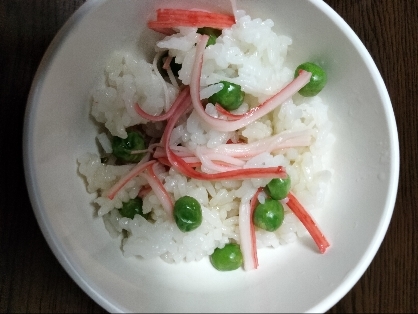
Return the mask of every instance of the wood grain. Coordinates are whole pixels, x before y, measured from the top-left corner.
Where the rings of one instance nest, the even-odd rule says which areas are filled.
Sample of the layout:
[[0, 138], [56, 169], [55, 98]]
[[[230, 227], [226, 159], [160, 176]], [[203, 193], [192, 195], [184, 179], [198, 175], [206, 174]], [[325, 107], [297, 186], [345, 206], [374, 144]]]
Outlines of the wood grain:
[[[66, 313], [99, 313], [105, 311], [85, 294], [69, 277], [51, 252], [37, 225], [27, 194], [22, 165], [22, 126], [27, 97], [33, 77], [45, 50], [59, 29], [84, 0], [0, 0], [0, 118], [0, 163], [2, 167], [0, 196], [3, 201], [0, 212], [0, 313], [26, 312], [39, 313], [55, 312]], [[416, 226], [418, 222], [418, 160], [418, 102], [418, 0], [324, 0], [343, 17], [363, 42], [375, 61], [383, 77], [391, 98], [399, 132], [401, 164], [400, 182], [395, 210], [386, 236], [375, 258], [365, 273], [351, 291], [330, 309], [329, 313], [351, 312], [356, 313], [418, 313], [418, 277], [418, 232]]]

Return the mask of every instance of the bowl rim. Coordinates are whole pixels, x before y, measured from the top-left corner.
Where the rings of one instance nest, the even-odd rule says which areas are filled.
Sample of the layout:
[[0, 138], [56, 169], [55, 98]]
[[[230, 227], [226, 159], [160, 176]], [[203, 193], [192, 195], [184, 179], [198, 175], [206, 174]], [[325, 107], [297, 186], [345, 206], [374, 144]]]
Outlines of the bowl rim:
[[[100, 287], [85, 278], [89, 278], [78, 266], [73, 264], [70, 257], [49, 227], [43, 207], [43, 203], [39, 196], [39, 188], [36, 184], [37, 180], [33, 171], [34, 167], [34, 161], [31, 157], [34, 140], [31, 130], [34, 124], [33, 118], [38, 106], [39, 94], [52, 60], [53, 60], [58, 52], [60, 43], [66, 40], [76, 26], [88, 13], [109, 0], [86, 0], [70, 17], [59, 30], [44, 53], [34, 77], [27, 101], [24, 117], [22, 144], [23, 144], [23, 162], [25, 179], [30, 200], [37, 221], [42, 233], [53, 253], [63, 268], [83, 291], [99, 305], [109, 312], [129, 312], [126, 308], [101, 291]], [[389, 144], [391, 161], [390, 166], [390, 176], [394, 181], [390, 184], [382, 218], [366, 252], [362, 257], [357, 266], [333, 292], [308, 311], [314, 313], [327, 311], [345, 296], [363, 275], [375, 256], [385, 236], [391, 220], [395, 205], [399, 181], [400, 162], [398, 133], [394, 113], [388, 92], [382, 77], [373, 59], [367, 49], [359, 38], [341, 16], [322, 0], [308, 0], [326, 15], [347, 37], [356, 48], [367, 66], [376, 83], [379, 94], [382, 98], [390, 132]]]
[[70, 36], [72, 31], [83, 18], [90, 12], [100, 5], [109, 0], [87, 0], [74, 12], [58, 31], [47, 48], [41, 60], [34, 76], [28, 96], [24, 117], [22, 142], [23, 146], [23, 162], [25, 179], [29, 196], [37, 222], [46, 241], [53, 253], [55, 257], [71, 278], [85, 293], [99, 305], [109, 312], [115, 312], [124, 313], [129, 311], [121, 305], [116, 306], [117, 302], [110, 297], [105, 295], [95, 283], [85, 279], [89, 277], [81, 269], [72, 263], [68, 253], [63, 248], [62, 243], [59, 242], [51, 230], [44, 213], [42, 201], [39, 196], [39, 189], [36, 184], [36, 178], [32, 170], [34, 166], [33, 158], [30, 158], [31, 154], [30, 147], [33, 147], [34, 139], [30, 131], [34, 124], [33, 117], [38, 106], [39, 94], [52, 61], [58, 53], [60, 44]]
[[385, 111], [388, 122], [388, 127], [391, 131], [389, 140], [391, 164], [390, 165], [390, 176], [394, 181], [390, 184], [382, 217], [377, 230], [365, 253], [357, 264], [357, 267], [350, 272], [345, 281], [328, 296], [309, 311], [313, 313], [327, 311], [345, 296], [354, 286], [363, 275], [373, 260], [385, 237], [394, 211], [398, 188], [399, 181], [400, 159], [398, 132], [394, 112], [389, 94], [383, 79], [371, 55], [363, 43], [354, 31], [343, 18], [326, 3], [321, 0], [317, 2], [310, 0], [311, 2], [316, 3], [326, 14], [334, 22], [353, 44], [365, 62], [367, 67], [375, 81], [379, 94], [382, 98]]

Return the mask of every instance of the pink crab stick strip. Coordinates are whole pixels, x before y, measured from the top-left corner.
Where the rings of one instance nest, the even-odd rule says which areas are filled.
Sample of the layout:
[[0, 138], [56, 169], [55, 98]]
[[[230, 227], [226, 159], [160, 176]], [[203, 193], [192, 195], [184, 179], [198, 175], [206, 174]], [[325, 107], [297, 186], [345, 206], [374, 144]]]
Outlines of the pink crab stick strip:
[[123, 187], [125, 185], [131, 180], [137, 176], [141, 173], [149, 166], [156, 162], [155, 160], [148, 161], [146, 162], [141, 162], [146, 160], [145, 159], [144, 157], [137, 165], [128, 172], [125, 176], [121, 177], [119, 181], [109, 189], [107, 193], [107, 197], [112, 200], [115, 196]]
[[329, 243], [313, 219], [302, 205], [293, 194], [291, 191], [288, 195], [288, 200], [287, 205], [296, 216], [302, 223], [308, 231], [312, 237], [319, 249], [321, 253], [325, 253], [326, 249], [331, 245]]
[[228, 157], [241, 158], [250, 158], [264, 152], [271, 152], [278, 149], [293, 147], [308, 146], [311, 141], [311, 133], [307, 130], [302, 131], [288, 132], [275, 135], [250, 143], [237, 143], [221, 144], [214, 148], [210, 148], [204, 147], [200, 148], [202, 154], [216, 154], [225, 156], [224, 158]]
[[190, 99], [186, 99], [179, 107], [167, 122], [166, 128], [162, 138], [162, 143], [166, 150], [166, 154], [171, 166], [184, 175], [195, 179], [204, 180], [225, 180], [257, 178], [270, 178], [279, 177], [283, 178], [287, 176], [285, 169], [280, 166], [276, 167], [258, 168], [249, 168], [227, 171], [216, 173], [210, 173], [210, 174], [197, 171], [191, 167], [180, 157], [175, 154], [170, 147], [170, 139], [172, 131], [178, 120], [178, 119], [190, 109]]
[[243, 256], [244, 267], [245, 271], [257, 269], [258, 265], [258, 261], [256, 243], [255, 227], [254, 226], [252, 217], [257, 203], [258, 194], [263, 190], [259, 188], [252, 197], [250, 201], [242, 200], [239, 209], [239, 220], [240, 242], [240, 246]]
[[206, 113], [200, 99], [200, 82], [204, 51], [209, 37], [206, 35], [202, 35], [201, 38], [196, 47], [196, 53], [194, 65], [191, 75], [190, 91], [193, 107], [201, 119], [213, 128], [219, 131], [225, 132], [234, 131], [243, 127], [262, 117], [273, 110], [295, 94], [310, 81], [311, 73], [306, 71], [300, 71], [298, 77], [296, 78], [279, 92], [257, 107], [258, 109], [252, 111], [248, 114], [237, 120], [231, 121], [214, 118]]
[[140, 104], [135, 104], [134, 108], [137, 113], [142, 117], [148, 120], [153, 121], [162, 121], [166, 120], [172, 116], [179, 106], [189, 94], [189, 88], [187, 85], [180, 93], [167, 112], [163, 114], [156, 116], [151, 115], [145, 112], [139, 105]]
[[220, 29], [231, 27], [235, 22], [235, 16], [221, 13], [203, 11], [193, 10], [175, 9], [165, 8], [157, 10], [157, 17], [155, 21], [148, 21], [147, 26], [151, 29], [158, 31], [162, 29], [165, 30], [175, 28], [182, 26], [193, 27], [208, 27]]
[[157, 176], [155, 172], [155, 168], [159, 163], [153, 163], [146, 168], [147, 171], [140, 174], [140, 176], [144, 177], [160, 202], [162, 206], [168, 215], [169, 219], [172, 219], [173, 215], [173, 202], [170, 196], [165, 188], [162, 183]]

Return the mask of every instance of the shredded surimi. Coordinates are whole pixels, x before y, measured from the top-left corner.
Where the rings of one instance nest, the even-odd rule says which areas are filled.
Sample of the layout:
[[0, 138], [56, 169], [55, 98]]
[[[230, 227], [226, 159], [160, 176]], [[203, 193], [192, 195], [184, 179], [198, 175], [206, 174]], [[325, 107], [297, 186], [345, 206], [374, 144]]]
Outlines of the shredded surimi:
[[149, 165], [146, 169], [148, 171], [140, 173], [140, 177], [141, 176], [145, 178], [159, 200], [164, 209], [167, 213], [170, 220], [172, 219], [173, 215], [172, 216], [173, 210], [173, 202], [171, 196], [167, 192], [162, 183], [157, 176], [155, 172], [155, 166], [159, 163], [154, 163]]
[[154, 116], [147, 113], [141, 108], [139, 104], [135, 104], [135, 110], [138, 114], [139, 115], [144, 118], [151, 121], [163, 121], [168, 120], [182, 103], [188, 96], [189, 94], [189, 88], [187, 85], [180, 93], [168, 111], [158, 116]]
[[218, 13], [194, 10], [171, 9], [167, 8], [168, 9], [157, 9], [157, 17], [155, 21], [149, 21], [147, 24], [150, 29], [166, 34], [170, 34], [170, 29], [182, 26], [193, 27], [209, 27], [219, 29], [228, 28], [235, 24], [235, 16], [231, 15]]
[[299, 76], [285, 87], [278, 93], [254, 109], [249, 111], [248, 114], [244, 114], [242, 118], [232, 121], [218, 119], [211, 116], [206, 113], [200, 99], [200, 85], [201, 71], [203, 60], [203, 56], [206, 45], [209, 38], [207, 35], [202, 35], [200, 40], [197, 45], [194, 66], [191, 74], [190, 91], [193, 106], [196, 112], [202, 120], [216, 130], [225, 132], [237, 130], [255, 121], [273, 110], [295, 94], [310, 81], [311, 73], [306, 71], [300, 71]]
[[255, 207], [257, 202], [258, 195], [262, 189], [259, 189], [253, 192], [253, 195], [250, 199], [248, 195], [243, 197], [240, 204], [239, 209], [239, 219], [240, 241], [240, 245], [243, 256], [244, 268], [246, 270], [252, 270], [257, 269], [258, 265], [258, 261], [256, 243], [255, 229], [252, 218]]
[[145, 156], [135, 167], [124, 176], [113, 186], [109, 189], [107, 193], [107, 197], [112, 200], [122, 187], [145, 170], [149, 165], [151, 165], [157, 161], [153, 160], [145, 162], [146, 161]]
[[291, 191], [288, 195], [287, 207], [288, 206], [302, 223], [308, 231], [317, 245], [321, 253], [325, 253], [326, 249], [331, 245], [329, 243], [317, 225], [312, 217], [297, 199]]

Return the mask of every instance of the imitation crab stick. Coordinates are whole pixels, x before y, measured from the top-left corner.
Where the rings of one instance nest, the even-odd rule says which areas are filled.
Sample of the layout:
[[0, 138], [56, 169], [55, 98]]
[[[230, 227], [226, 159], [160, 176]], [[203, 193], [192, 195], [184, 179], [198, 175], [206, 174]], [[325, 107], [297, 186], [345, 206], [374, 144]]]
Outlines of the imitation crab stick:
[[258, 188], [250, 199], [248, 199], [248, 196], [244, 196], [240, 204], [239, 211], [239, 223], [240, 241], [240, 245], [241, 251], [243, 255], [243, 265], [245, 270], [253, 270], [258, 268], [258, 261], [256, 241], [255, 227], [253, 221], [253, 214], [257, 204], [258, 200], [258, 196], [263, 189], [262, 188]]
[[213, 148], [201, 147], [200, 149], [201, 153], [207, 155], [216, 154], [223, 157], [224, 160], [229, 157], [248, 159], [264, 152], [270, 153], [279, 149], [293, 147], [308, 146], [311, 142], [311, 134], [309, 130], [303, 130], [301, 131], [284, 132], [249, 143], [239, 143], [221, 144]]
[[200, 99], [200, 82], [204, 51], [209, 37], [206, 35], [202, 35], [201, 38], [196, 47], [196, 54], [193, 69], [191, 75], [190, 88], [190, 92], [193, 106], [196, 112], [203, 121], [216, 130], [224, 132], [234, 131], [246, 126], [270, 112], [297, 93], [304, 86], [309, 83], [311, 77], [311, 73], [303, 70], [299, 72], [299, 76], [296, 78], [276, 94], [257, 107], [257, 109], [252, 110], [238, 119], [231, 121], [214, 118], [206, 113]]
[[173, 208], [174, 204], [172, 199], [157, 176], [155, 172], [155, 168], [158, 163], [153, 163], [146, 168], [146, 172], [139, 173], [141, 174], [139, 175], [145, 178], [159, 200], [162, 206], [166, 212], [168, 217], [172, 218]]
[[107, 197], [112, 200], [115, 196], [121, 189], [126, 184], [135, 177], [139, 175], [141, 173], [149, 166], [156, 162], [157, 161], [153, 160], [145, 162], [145, 158], [144, 157], [141, 161], [124, 176], [120, 178], [118, 182], [108, 190]]
[[235, 17], [232, 15], [210, 12], [194, 10], [172, 9], [157, 9], [157, 17], [155, 21], [147, 21], [148, 28], [157, 31], [163, 30], [163, 33], [167, 33], [167, 30], [174, 28], [183, 26], [190, 27], [209, 27], [219, 29], [228, 28], [235, 24]]
[[256, 265], [256, 269], [258, 266], [258, 262], [257, 249], [256, 240], [255, 227], [253, 219], [254, 212], [258, 202], [258, 198], [259, 194], [263, 191], [263, 188], [259, 187], [253, 196], [250, 203], [250, 207], [251, 223], [250, 227], [251, 237], [251, 248], [252, 246], [254, 264]]
[[138, 197], [143, 198], [151, 191], [152, 191], [152, 189], [149, 185], [145, 185], [139, 190], [138, 195]]
[[302, 205], [293, 194], [291, 191], [288, 195], [288, 200], [287, 205], [302, 223], [308, 231], [317, 245], [321, 253], [325, 253], [326, 249], [331, 245], [329, 243], [313, 219]]
[[136, 103], [134, 108], [137, 113], [142, 117], [148, 120], [153, 121], [162, 121], [166, 120], [171, 117], [171, 116], [177, 109], [180, 104], [186, 99], [189, 94], [189, 88], [187, 85], [179, 94], [174, 102], [168, 111], [160, 115], [156, 116], [151, 115], [147, 113], [142, 109], [138, 103]]
[[178, 171], [184, 175], [195, 179], [204, 180], [231, 180], [238, 179], [261, 178], [268, 178], [281, 177], [283, 178], [287, 176], [285, 169], [280, 166], [276, 167], [258, 168], [249, 168], [227, 171], [216, 173], [210, 173], [210, 174], [197, 171], [181, 158], [174, 153], [170, 146], [170, 139], [172, 131], [181, 116], [193, 108], [190, 105], [190, 99], [188, 96], [180, 105], [167, 122], [166, 128], [162, 138], [162, 143], [166, 150], [166, 155], [171, 165]]

